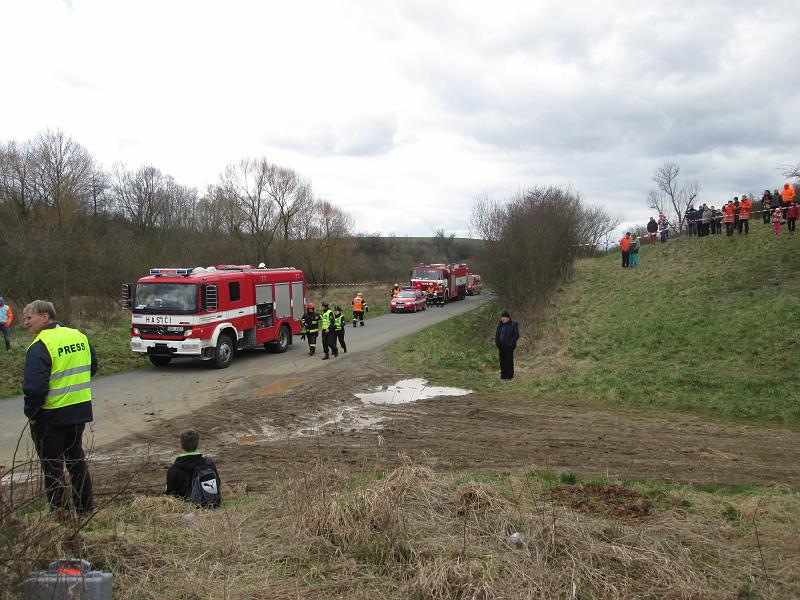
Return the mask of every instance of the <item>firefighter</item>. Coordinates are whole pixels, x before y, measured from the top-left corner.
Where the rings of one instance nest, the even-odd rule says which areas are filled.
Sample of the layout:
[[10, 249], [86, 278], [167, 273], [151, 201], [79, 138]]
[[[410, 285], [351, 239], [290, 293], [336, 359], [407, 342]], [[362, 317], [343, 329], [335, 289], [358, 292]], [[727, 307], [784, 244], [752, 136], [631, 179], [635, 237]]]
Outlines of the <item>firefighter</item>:
[[435, 306], [437, 301], [436, 298], [436, 287], [431, 282], [428, 286], [426, 293], [426, 305], [430, 307], [431, 306]]
[[320, 315], [315, 310], [315, 305], [312, 303], [307, 303], [306, 312], [302, 319], [301, 339], [306, 339], [307, 337], [309, 348], [309, 355], [312, 356], [315, 354], [317, 338], [319, 330]]
[[353, 315], [352, 322], [353, 327], [357, 327], [357, 320], [360, 321], [361, 326], [364, 327], [364, 313], [368, 311], [368, 305], [360, 291], [352, 301], [352, 311]]
[[322, 343], [324, 355], [323, 360], [329, 359], [329, 354], [332, 353], [334, 357], [338, 357], [338, 352], [336, 344], [336, 338], [333, 312], [329, 307], [329, 303], [325, 301], [321, 303], [323, 310], [320, 319], [322, 334]]
[[438, 306], [440, 307], [444, 307], [445, 305], [445, 298], [446, 300], [444, 286], [440, 284], [437, 291]]
[[391, 298], [395, 297], [400, 293], [401, 289], [399, 285], [400, 284], [395, 283], [390, 292]]
[[345, 330], [346, 326], [345, 317], [340, 306], [336, 305], [334, 308], [333, 314], [334, 328], [334, 333], [335, 337], [345, 354], [347, 351], [345, 340]]

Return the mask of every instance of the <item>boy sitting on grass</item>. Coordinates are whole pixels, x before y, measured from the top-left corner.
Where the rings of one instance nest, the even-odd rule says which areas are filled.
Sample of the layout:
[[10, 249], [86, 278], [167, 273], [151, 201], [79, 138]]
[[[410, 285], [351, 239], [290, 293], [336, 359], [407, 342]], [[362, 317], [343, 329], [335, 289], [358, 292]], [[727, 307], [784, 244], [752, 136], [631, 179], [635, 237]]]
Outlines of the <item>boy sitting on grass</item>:
[[183, 452], [177, 457], [174, 463], [168, 470], [164, 494], [178, 497], [191, 502], [200, 507], [218, 508], [221, 503], [221, 495], [220, 491], [221, 483], [216, 467], [211, 459], [204, 457], [197, 449], [199, 445], [199, 433], [195, 430], [186, 430], [180, 434], [180, 444]]

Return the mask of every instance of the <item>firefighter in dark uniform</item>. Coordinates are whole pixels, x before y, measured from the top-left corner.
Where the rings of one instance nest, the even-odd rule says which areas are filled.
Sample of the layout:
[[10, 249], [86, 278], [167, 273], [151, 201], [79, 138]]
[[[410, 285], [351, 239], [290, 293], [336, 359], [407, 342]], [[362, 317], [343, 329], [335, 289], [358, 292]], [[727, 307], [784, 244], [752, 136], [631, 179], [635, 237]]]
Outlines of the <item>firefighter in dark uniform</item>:
[[440, 307], [444, 307], [446, 298], [445, 293], [444, 286], [440, 285], [437, 289], [437, 294], [438, 306]]
[[309, 347], [309, 355], [312, 356], [315, 354], [317, 340], [319, 329], [320, 315], [315, 312], [315, 305], [312, 303], [307, 303], [306, 312], [302, 319], [301, 339], [307, 339]]
[[368, 305], [361, 292], [359, 292], [351, 303], [353, 316], [352, 321], [353, 327], [356, 327], [358, 320], [363, 328], [364, 324], [364, 313], [368, 311]]
[[85, 424], [93, 420], [92, 406], [91, 377], [97, 372], [97, 357], [86, 336], [78, 330], [62, 326], [57, 320], [53, 303], [37, 300], [25, 307], [23, 312], [24, 326], [36, 337], [27, 349], [24, 370], [24, 413], [29, 420], [31, 434], [43, 471], [46, 495], [51, 508], [64, 507], [64, 467], [66, 466], [71, 482], [73, 506], [80, 515], [92, 510], [92, 484], [81, 443]]
[[346, 324], [344, 315], [341, 308], [337, 304], [334, 308], [333, 316], [334, 324], [335, 337], [345, 354], [347, 351], [345, 340], [345, 332]]
[[437, 302], [436, 293], [436, 288], [433, 283], [429, 285], [426, 291], [426, 304], [428, 307], [435, 306]]
[[336, 344], [336, 337], [334, 321], [334, 312], [329, 308], [329, 304], [325, 300], [321, 303], [323, 310], [320, 319], [320, 324], [322, 332], [322, 343], [324, 355], [323, 360], [329, 359], [329, 353], [333, 353], [334, 357], [338, 357], [338, 352]]

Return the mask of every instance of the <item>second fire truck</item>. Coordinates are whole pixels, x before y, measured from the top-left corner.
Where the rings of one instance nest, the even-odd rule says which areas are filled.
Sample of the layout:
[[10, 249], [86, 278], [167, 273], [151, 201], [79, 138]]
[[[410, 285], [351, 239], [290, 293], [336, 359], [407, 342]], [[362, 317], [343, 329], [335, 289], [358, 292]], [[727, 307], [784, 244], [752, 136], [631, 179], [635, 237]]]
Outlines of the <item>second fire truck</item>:
[[441, 264], [437, 263], [426, 265], [421, 264], [413, 268], [411, 275], [411, 286], [417, 289], [426, 290], [432, 284], [443, 290], [446, 302], [452, 300], [461, 300], [467, 295], [467, 281], [469, 269], [467, 264]]

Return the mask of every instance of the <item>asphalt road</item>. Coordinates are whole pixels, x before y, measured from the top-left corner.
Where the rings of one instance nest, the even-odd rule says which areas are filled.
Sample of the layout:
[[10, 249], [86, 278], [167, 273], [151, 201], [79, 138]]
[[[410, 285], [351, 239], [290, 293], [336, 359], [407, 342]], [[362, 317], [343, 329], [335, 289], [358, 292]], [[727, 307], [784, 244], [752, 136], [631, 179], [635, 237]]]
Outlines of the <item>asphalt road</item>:
[[[178, 360], [165, 369], [148, 366], [138, 370], [96, 379], [93, 384], [93, 402], [94, 420], [85, 436], [85, 444], [98, 448], [131, 434], [145, 431], [155, 422], [189, 413], [210, 403], [222, 396], [259, 388], [294, 375], [302, 375], [306, 379], [314, 369], [332, 369], [343, 361], [350, 361], [362, 354], [375, 351], [399, 339], [454, 316], [471, 310], [489, 299], [487, 293], [449, 304], [442, 308], [433, 308], [414, 314], [389, 314], [368, 320], [366, 327], [348, 328], [345, 335], [349, 352], [345, 355], [340, 352], [339, 358], [321, 362], [319, 342], [318, 353], [314, 358], [308, 356], [306, 342], [296, 337], [286, 354], [272, 354], [260, 349], [239, 353], [230, 367], [223, 370], [209, 368], [209, 362]], [[9, 467], [16, 451], [17, 461], [22, 457], [33, 456], [22, 408], [22, 395], [0, 401], [0, 465]]]

